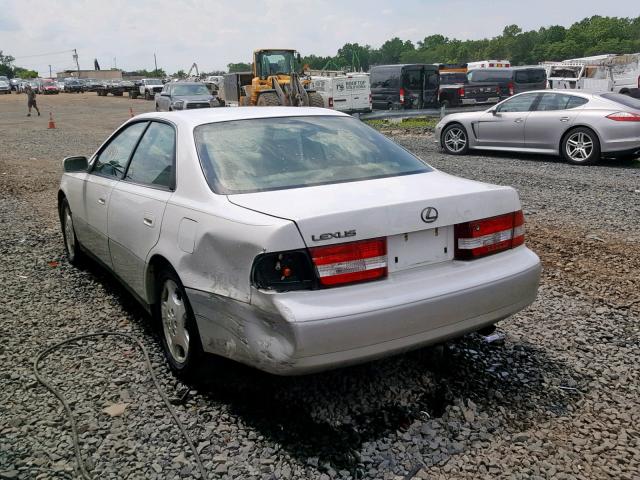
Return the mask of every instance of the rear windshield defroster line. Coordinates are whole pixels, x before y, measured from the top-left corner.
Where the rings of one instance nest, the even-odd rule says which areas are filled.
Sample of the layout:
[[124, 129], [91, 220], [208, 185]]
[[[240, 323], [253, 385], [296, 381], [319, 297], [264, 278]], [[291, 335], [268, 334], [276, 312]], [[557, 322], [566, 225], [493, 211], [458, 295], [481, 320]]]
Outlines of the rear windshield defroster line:
[[211, 189], [218, 194], [239, 194], [358, 181], [431, 172], [432, 168], [409, 152], [373, 129], [354, 118], [343, 116], [300, 116], [236, 120], [200, 125], [194, 129], [194, 140], [203, 172]]

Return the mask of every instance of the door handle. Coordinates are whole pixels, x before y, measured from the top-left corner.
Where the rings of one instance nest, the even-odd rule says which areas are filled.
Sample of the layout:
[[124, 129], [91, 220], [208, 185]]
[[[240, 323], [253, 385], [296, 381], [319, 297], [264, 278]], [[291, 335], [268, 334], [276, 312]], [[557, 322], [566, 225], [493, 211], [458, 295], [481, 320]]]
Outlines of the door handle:
[[522, 123], [524, 120], [522, 118], [518, 118], [513, 121], [516, 123]]
[[570, 117], [561, 117], [560, 120], [562, 122], [568, 122], [570, 119]]
[[151, 227], [153, 227], [154, 221], [155, 220], [151, 217], [146, 216], [144, 217], [143, 218], [143, 222], [146, 226]]
[[106, 203], [106, 199], [102, 197], [100, 197], [99, 199], [98, 197], [97, 203], [101, 205], [105, 205]]

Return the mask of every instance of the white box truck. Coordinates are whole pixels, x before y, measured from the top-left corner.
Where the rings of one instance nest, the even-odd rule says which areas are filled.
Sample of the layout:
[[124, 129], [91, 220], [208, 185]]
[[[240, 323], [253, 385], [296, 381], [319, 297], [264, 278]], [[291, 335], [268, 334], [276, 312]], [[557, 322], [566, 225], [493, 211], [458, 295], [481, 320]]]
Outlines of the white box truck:
[[372, 112], [370, 80], [368, 74], [362, 73], [353, 73], [344, 75], [332, 76], [311, 76], [311, 84], [310, 88], [317, 91], [323, 98], [325, 108], [329, 108], [348, 113], [361, 112]]

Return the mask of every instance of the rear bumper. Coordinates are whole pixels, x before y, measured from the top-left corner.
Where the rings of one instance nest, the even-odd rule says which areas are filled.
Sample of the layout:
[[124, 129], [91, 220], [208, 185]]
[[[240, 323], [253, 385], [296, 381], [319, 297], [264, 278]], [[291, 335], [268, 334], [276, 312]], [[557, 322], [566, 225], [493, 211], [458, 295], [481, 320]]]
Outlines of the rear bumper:
[[517, 312], [533, 302], [536, 297], [541, 268], [539, 258], [525, 247], [471, 262], [450, 262], [394, 273], [384, 281], [325, 290], [281, 293], [266, 292], [254, 290], [251, 305], [197, 290], [186, 289], [194, 311], [205, 351], [221, 355], [269, 372], [282, 375], [304, 374], [362, 362], [454, 338], [492, 324]]

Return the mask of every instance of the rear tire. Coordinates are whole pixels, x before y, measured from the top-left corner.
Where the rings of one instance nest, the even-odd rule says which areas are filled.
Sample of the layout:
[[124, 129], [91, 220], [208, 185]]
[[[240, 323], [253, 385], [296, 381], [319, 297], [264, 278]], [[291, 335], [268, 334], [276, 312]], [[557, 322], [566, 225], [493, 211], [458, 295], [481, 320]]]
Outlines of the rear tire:
[[279, 97], [274, 93], [269, 92], [265, 93], [261, 93], [259, 97], [257, 103], [258, 106], [280, 106]]
[[309, 106], [311, 107], [315, 107], [324, 108], [324, 101], [321, 95], [315, 92], [310, 92], [312, 93], [308, 93], [309, 101]]
[[165, 355], [171, 369], [177, 376], [186, 380], [193, 380], [203, 356], [203, 350], [194, 314], [182, 283], [178, 276], [168, 265], [159, 272], [156, 284], [156, 302], [153, 309], [154, 319], [158, 321], [161, 327], [161, 340]]
[[576, 165], [592, 165], [598, 162], [600, 158], [600, 144], [597, 135], [591, 129], [584, 127], [579, 127], [573, 129], [566, 133], [561, 142], [561, 152], [563, 157], [568, 163]]
[[446, 127], [442, 133], [441, 140], [441, 144], [446, 153], [454, 155], [463, 155], [467, 153], [469, 149], [468, 135], [466, 129], [461, 124], [455, 123]]

